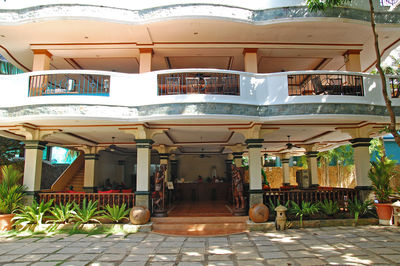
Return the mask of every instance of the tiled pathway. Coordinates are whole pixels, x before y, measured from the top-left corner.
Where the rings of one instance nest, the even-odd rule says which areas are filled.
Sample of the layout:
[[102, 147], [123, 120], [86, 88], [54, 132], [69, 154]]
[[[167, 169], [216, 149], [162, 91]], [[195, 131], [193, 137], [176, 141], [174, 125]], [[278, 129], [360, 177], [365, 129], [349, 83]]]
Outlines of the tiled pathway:
[[317, 265], [338, 264], [342, 265], [379, 264], [385, 264], [392, 265], [400, 263], [400, 229], [395, 227], [363, 226], [365, 227], [336, 227], [316, 229], [290, 230], [283, 232], [255, 232], [219, 237], [198, 238], [192, 237], [175, 237], [163, 236], [151, 233], [140, 233], [120, 236], [116, 235], [110, 236], [98, 235], [90, 236], [77, 234], [73, 235], [59, 235], [43, 238], [33, 237], [22, 239], [0, 237], [0, 265], [38, 265], [42, 266], [53, 265]]

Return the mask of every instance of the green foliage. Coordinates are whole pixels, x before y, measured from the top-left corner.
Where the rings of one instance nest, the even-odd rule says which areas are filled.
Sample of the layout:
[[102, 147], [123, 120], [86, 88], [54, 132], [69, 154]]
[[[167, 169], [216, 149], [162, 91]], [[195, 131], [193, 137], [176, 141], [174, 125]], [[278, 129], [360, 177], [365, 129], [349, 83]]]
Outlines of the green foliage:
[[23, 195], [25, 190], [25, 186], [19, 184], [21, 177], [22, 179], [22, 174], [16, 169], [11, 165], [5, 165], [1, 167], [2, 179], [0, 183], [0, 214], [9, 214], [14, 212], [21, 207], [21, 203]]
[[296, 215], [296, 217], [299, 216], [300, 218], [300, 227], [304, 226], [303, 225], [302, 223], [303, 219], [303, 216], [309, 216], [318, 212], [318, 205], [310, 202], [302, 202], [301, 207], [296, 203], [293, 200], [291, 203], [292, 207], [290, 211]]
[[76, 223], [75, 224], [74, 229], [78, 228], [79, 227], [83, 224], [90, 222], [95, 222], [100, 223], [97, 219], [100, 217], [103, 212], [98, 210], [97, 209], [98, 202], [96, 201], [92, 202], [90, 199], [87, 203], [86, 197], [82, 203], [82, 207], [75, 203], [74, 202], [75, 208], [75, 214], [74, 219]]
[[353, 151], [354, 149], [350, 146], [352, 145], [344, 145], [334, 149], [322, 152], [321, 151], [318, 155], [319, 158], [323, 158], [329, 161], [330, 162], [335, 162], [336, 165], [352, 165], [354, 164], [353, 157]]
[[382, 157], [386, 155], [383, 139], [379, 138], [375, 138], [370, 141], [369, 152], [370, 154], [374, 154], [375, 153], [380, 157]]
[[52, 216], [50, 219], [50, 222], [57, 223], [68, 223], [74, 216], [75, 215], [74, 206], [72, 202], [68, 202], [67, 204], [63, 205], [64, 204], [56, 205], [50, 209], [50, 214], [51, 212]]
[[346, 3], [348, 3], [352, 1], [350, 0], [307, 0], [308, 9], [313, 12], [321, 11], [325, 11], [328, 8], [336, 7], [341, 6]]
[[124, 202], [121, 206], [121, 207], [118, 205], [113, 205], [112, 207], [109, 205], [106, 206], [105, 209], [103, 217], [111, 220], [116, 223], [120, 223], [121, 222], [125, 219], [127, 219], [128, 214], [129, 216], [130, 209], [126, 209], [126, 205]]
[[261, 168], [261, 172], [263, 179], [263, 181], [265, 185], [269, 185], [269, 183], [267, 179], [267, 176], [263, 168]]
[[359, 217], [367, 214], [371, 212], [370, 208], [372, 205], [372, 201], [370, 200], [362, 202], [355, 198], [354, 201], [350, 200], [348, 202], [348, 207], [347, 205], [348, 210], [353, 217], [354, 217], [355, 223], [357, 223]]
[[19, 154], [23, 146], [21, 142], [16, 140], [8, 139], [9, 138], [0, 137], [0, 165], [6, 165], [10, 164], [17, 154]]
[[[276, 203], [275, 205], [274, 203], [271, 199], [270, 197], [268, 206], [270, 211], [270, 212], [274, 212], [276, 207], [280, 206], [281, 205], [282, 205], [279, 200], [279, 198]], [[289, 200], [285, 203], [286, 204], [282, 206], [286, 207], [289, 211], [290, 207], [290, 200]]]
[[319, 203], [318, 206], [319, 210], [320, 210], [324, 213], [329, 216], [332, 216], [338, 213], [339, 211], [339, 207], [338, 202], [326, 199], [324, 201]]
[[14, 218], [14, 220], [16, 220], [15, 224], [18, 225], [22, 225], [24, 228], [28, 225], [36, 225], [40, 227], [43, 223], [45, 216], [50, 210], [53, 200], [51, 200], [47, 202], [41, 201], [39, 205], [34, 199], [31, 206], [26, 206], [22, 209], [21, 213], [17, 214]]
[[397, 162], [384, 156], [380, 158], [377, 158], [377, 162], [371, 162], [371, 168], [368, 174], [368, 176], [372, 183], [372, 187], [379, 202], [382, 203], [389, 202], [389, 195], [393, 194], [393, 190], [390, 184], [390, 180], [391, 180], [394, 174], [394, 169]]

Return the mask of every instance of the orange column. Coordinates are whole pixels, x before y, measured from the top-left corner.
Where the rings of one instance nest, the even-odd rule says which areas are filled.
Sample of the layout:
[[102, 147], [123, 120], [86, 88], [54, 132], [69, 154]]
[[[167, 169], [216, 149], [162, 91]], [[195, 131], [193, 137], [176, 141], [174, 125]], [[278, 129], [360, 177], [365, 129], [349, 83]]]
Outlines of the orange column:
[[258, 72], [258, 66], [257, 53], [258, 49], [256, 48], [246, 48], [243, 50], [244, 60], [245, 72], [259, 73]]
[[151, 48], [139, 48], [140, 55], [139, 62], [140, 66], [139, 67], [139, 73], [151, 72], [152, 57], [153, 53], [153, 49]]

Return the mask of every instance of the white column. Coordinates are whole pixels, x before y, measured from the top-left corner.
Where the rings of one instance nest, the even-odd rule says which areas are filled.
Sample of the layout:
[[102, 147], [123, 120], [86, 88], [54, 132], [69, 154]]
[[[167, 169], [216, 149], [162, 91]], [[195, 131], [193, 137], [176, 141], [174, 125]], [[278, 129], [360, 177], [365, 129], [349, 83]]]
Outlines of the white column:
[[153, 49], [151, 48], [140, 48], [139, 50], [140, 54], [139, 63], [139, 73], [151, 72], [152, 61]]
[[43, 150], [44, 150], [46, 146], [46, 142], [34, 140], [26, 140], [25, 143], [25, 161], [24, 172], [23, 183], [27, 188], [26, 194], [27, 196], [25, 202], [26, 204], [30, 204], [32, 202], [35, 192], [40, 191], [41, 187], [42, 165]]
[[282, 163], [283, 179], [283, 186], [289, 186], [290, 184], [290, 177], [289, 158], [283, 158], [286, 156], [282, 156], [281, 163]]
[[83, 188], [85, 192], [94, 192], [96, 189], [96, 166], [99, 158], [99, 154], [91, 153], [85, 153], [84, 156], [85, 161], [84, 172], [84, 183]]
[[250, 184], [249, 191], [250, 197], [249, 201], [250, 207], [256, 204], [263, 203], [263, 198], [261, 168], [262, 167], [261, 162], [261, 151], [263, 139], [247, 139], [246, 141], [247, 145], [249, 157], [249, 168]]
[[356, 138], [351, 140], [350, 141], [354, 150], [354, 160], [356, 176], [356, 182], [357, 188], [363, 190], [363, 189], [368, 190], [371, 186], [371, 182], [369, 178], [368, 179], [368, 175], [370, 168], [370, 160], [369, 147], [371, 138]]
[[319, 185], [318, 172], [318, 168], [317, 159], [318, 151], [307, 151], [305, 154], [307, 158], [308, 168], [308, 170], [310, 178], [311, 183], [311, 187], [318, 187]]
[[244, 60], [245, 72], [259, 73], [258, 72], [258, 66], [257, 53], [258, 49], [256, 48], [245, 48], [243, 51], [244, 56]]
[[149, 198], [150, 192], [150, 174], [151, 154], [151, 150], [153, 141], [150, 139], [136, 139], [137, 155], [137, 180], [135, 196], [135, 206], [143, 206], [149, 209], [150, 205]]

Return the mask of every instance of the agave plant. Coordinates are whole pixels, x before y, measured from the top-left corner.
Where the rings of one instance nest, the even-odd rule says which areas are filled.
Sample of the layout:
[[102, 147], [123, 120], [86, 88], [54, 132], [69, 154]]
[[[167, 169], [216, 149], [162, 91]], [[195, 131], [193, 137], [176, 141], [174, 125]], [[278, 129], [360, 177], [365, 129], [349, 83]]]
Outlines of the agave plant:
[[86, 198], [82, 201], [82, 206], [77, 205], [79, 204], [74, 203], [75, 212], [74, 219], [76, 223], [75, 222], [74, 229], [75, 229], [84, 224], [90, 222], [95, 222], [100, 223], [97, 219], [100, 217], [103, 212], [97, 209], [98, 202], [94, 200], [94, 202], [90, 200], [87, 202]]
[[318, 212], [318, 208], [317, 204], [314, 204], [310, 202], [302, 202], [301, 207], [296, 203], [292, 201], [292, 207], [291, 212], [295, 214], [295, 215], [300, 217], [300, 227], [303, 227], [303, 222], [302, 224], [303, 218], [303, 216], [308, 216], [314, 214]]
[[117, 205], [114, 204], [111, 208], [110, 204], [105, 207], [104, 215], [101, 217], [109, 219], [116, 223], [120, 223], [121, 222], [125, 219], [127, 219], [127, 217], [130, 211], [130, 209], [126, 209], [126, 205], [124, 202], [121, 206]]
[[22, 209], [21, 213], [18, 213], [14, 218], [16, 226], [17, 225], [23, 225], [21, 226], [25, 227], [28, 225], [34, 225], [39, 227], [40, 228], [43, 224], [43, 223], [45, 216], [50, 210], [53, 200], [51, 200], [47, 202], [41, 201], [39, 205], [34, 199], [31, 206], [26, 206]]
[[52, 215], [52, 216], [49, 221], [49, 222], [58, 223], [68, 223], [74, 216], [76, 214], [74, 210], [74, 206], [72, 202], [68, 202], [68, 203], [64, 205], [62, 204], [53, 206], [50, 210], [50, 212]]
[[25, 186], [18, 184], [23, 174], [11, 165], [6, 165], [2, 167], [1, 166], [2, 180], [0, 183], [0, 214], [10, 214], [14, 212], [21, 207], [22, 198], [25, 190]]
[[320, 210], [324, 213], [329, 216], [332, 216], [339, 212], [339, 206], [337, 201], [334, 201], [326, 199], [324, 201], [319, 203], [318, 206], [319, 210]]
[[348, 207], [347, 205], [348, 210], [350, 213], [354, 218], [354, 222], [357, 223], [359, 217], [371, 212], [370, 207], [371, 207], [373, 203], [371, 200], [363, 201], [365, 202], [360, 201], [356, 198], [355, 197], [354, 201], [350, 200], [348, 202]]

